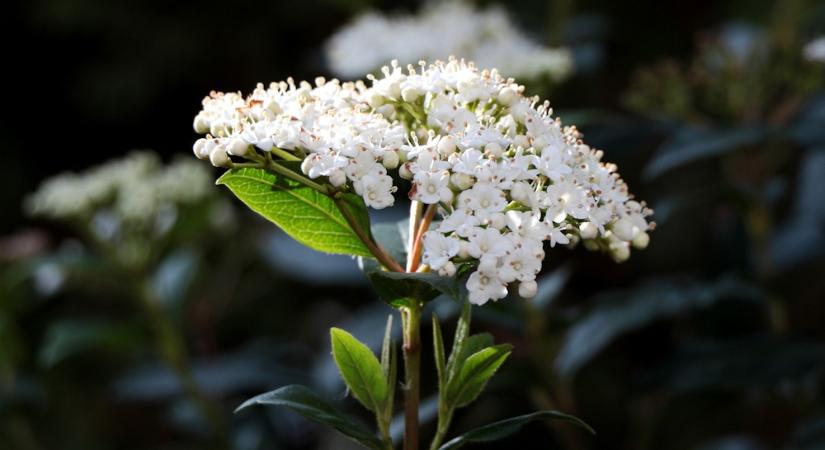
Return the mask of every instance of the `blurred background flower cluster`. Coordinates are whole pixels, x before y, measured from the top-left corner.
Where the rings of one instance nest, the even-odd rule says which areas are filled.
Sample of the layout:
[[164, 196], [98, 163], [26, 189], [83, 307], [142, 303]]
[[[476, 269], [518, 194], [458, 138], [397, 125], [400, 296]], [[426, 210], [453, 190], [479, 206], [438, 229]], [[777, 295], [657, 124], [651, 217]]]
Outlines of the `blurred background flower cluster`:
[[[353, 445], [287, 411], [271, 409], [231, 414], [244, 398], [289, 383], [306, 384], [339, 400], [347, 395], [328, 352], [327, 328], [338, 325], [377, 347], [389, 309], [377, 299], [353, 260], [306, 250], [235, 202], [223, 188], [211, 186], [218, 173], [193, 160], [191, 121], [209, 90], [249, 90], [257, 81], [326, 77], [360, 78], [395, 57], [405, 63], [457, 54], [499, 68], [551, 102], [557, 115], [584, 132], [588, 143], [604, 150], [637, 195], [651, 202], [658, 226], [648, 248], [621, 265], [581, 249], [549, 251], [535, 300], [506, 299], [476, 310], [475, 328], [515, 344], [516, 352], [479, 402], [456, 417], [455, 431], [538, 408], [554, 408], [583, 418], [599, 432], [594, 438], [561, 423], [532, 424], [503, 448], [703, 450], [823, 449], [825, 441], [825, 5], [816, 1], [595, 2], [575, 0], [443, 3], [364, 0], [122, 2], [98, 0], [37, 0], [6, 5], [8, 43], [0, 182], [0, 448], [13, 450], [204, 449], [348, 449]], [[427, 433], [434, 429], [434, 368], [426, 360], [422, 419]], [[446, 297], [430, 304], [442, 318], [455, 317], [457, 306]], [[403, 206], [376, 215], [375, 220], [392, 224], [406, 213]]]

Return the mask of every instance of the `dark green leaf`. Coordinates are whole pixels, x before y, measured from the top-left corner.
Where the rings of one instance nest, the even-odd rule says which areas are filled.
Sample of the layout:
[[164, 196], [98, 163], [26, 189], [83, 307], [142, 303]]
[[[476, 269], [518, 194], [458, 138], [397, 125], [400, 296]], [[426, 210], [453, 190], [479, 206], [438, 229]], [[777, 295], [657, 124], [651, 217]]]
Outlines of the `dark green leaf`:
[[735, 278], [725, 277], [713, 282], [689, 280], [658, 280], [649, 282], [633, 289], [605, 293], [593, 300], [594, 308], [570, 328], [555, 363], [557, 368], [562, 374], [569, 375], [575, 372], [610, 343], [616, 337], [631, 330], [639, 328], [655, 320], [706, 307], [723, 298], [752, 299], [761, 299], [761, 293], [751, 285]]
[[465, 341], [468, 336], [472, 313], [472, 305], [466, 300], [462, 305], [462, 311], [457, 324], [456, 328], [451, 352], [446, 365], [447, 376], [447, 380], [454, 378], [457, 365], [456, 360], [461, 352]]
[[[331, 198], [324, 194], [291, 180], [257, 168], [229, 169], [216, 183], [225, 185], [244, 203], [251, 209], [274, 223], [296, 240], [313, 249], [329, 253], [342, 254], [370, 257], [371, 253], [357, 236]], [[369, 230], [369, 219], [367, 210], [361, 198], [353, 194], [346, 194], [342, 197], [347, 207], [365, 230]]]
[[341, 374], [347, 386], [356, 398], [369, 410], [378, 413], [385, 409], [388, 396], [388, 383], [383, 371], [381, 364], [369, 348], [343, 329], [331, 328], [331, 336], [333, 356]]
[[505, 419], [473, 430], [451, 440], [440, 447], [439, 450], [455, 450], [460, 448], [467, 444], [474, 443], [485, 443], [500, 440], [520, 431], [523, 426], [529, 422], [541, 419], [558, 419], [572, 422], [582, 427], [592, 434], [596, 433], [591, 427], [581, 420], [573, 416], [562, 413], [557, 411], [547, 410]]
[[[403, 265], [407, 258], [406, 247], [403, 230], [407, 227], [408, 221], [404, 220], [399, 222], [383, 223], [372, 224], [372, 235], [378, 245], [396, 261]], [[359, 263], [362, 270], [368, 273], [380, 269], [378, 263], [373, 259], [366, 259], [360, 258]]]
[[384, 409], [385, 419], [388, 423], [391, 418], [394, 401], [395, 390], [397, 375], [397, 351], [392, 340], [392, 323], [393, 325], [392, 315], [388, 315], [382, 347], [381, 360], [382, 370], [387, 381], [387, 387], [388, 391], [386, 405]]
[[298, 385], [290, 385], [255, 397], [246, 401], [235, 412], [254, 405], [263, 405], [284, 406], [311, 420], [330, 426], [368, 448], [379, 450], [383, 448], [382, 443], [368, 430], [360, 423], [345, 415], [333, 406], [319, 397], [308, 388]]
[[655, 178], [672, 169], [685, 164], [701, 159], [719, 155], [737, 150], [745, 146], [755, 144], [766, 138], [774, 130], [764, 125], [756, 125], [729, 129], [717, 130], [706, 130], [687, 127], [677, 132], [671, 140], [666, 142], [644, 170], [644, 176], [649, 179]]
[[447, 402], [450, 407], [463, 407], [475, 400], [481, 393], [489, 380], [510, 354], [512, 346], [507, 343], [483, 349], [471, 355], [456, 371], [456, 376], [449, 380], [446, 397]]
[[462, 296], [462, 285], [458, 279], [439, 276], [434, 273], [405, 273], [382, 271], [368, 272], [369, 279], [381, 298], [391, 305], [398, 307], [406, 305], [410, 298], [422, 301], [430, 301], [443, 293], [457, 299]]

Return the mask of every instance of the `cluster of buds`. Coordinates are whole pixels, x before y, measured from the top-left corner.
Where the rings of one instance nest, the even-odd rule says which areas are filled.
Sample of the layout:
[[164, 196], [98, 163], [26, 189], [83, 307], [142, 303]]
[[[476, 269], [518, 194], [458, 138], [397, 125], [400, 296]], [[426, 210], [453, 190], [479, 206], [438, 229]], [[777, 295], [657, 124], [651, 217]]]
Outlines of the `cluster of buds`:
[[233, 166], [232, 156], [255, 161], [277, 158], [300, 161], [305, 176], [360, 194], [368, 206], [380, 209], [391, 205], [396, 187], [387, 171], [397, 169], [398, 176], [412, 181], [409, 198], [437, 209], [442, 218], [423, 237], [423, 263], [443, 275], [451, 276], [465, 267], [470, 274], [467, 285], [473, 304], [504, 298], [515, 284], [521, 297], [533, 297], [537, 289], [535, 280], [545, 256], [544, 245], [571, 245], [581, 241], [589, 249], [606, 251], [618, 262], [628, 259], [631, 247], [645, 248], [652, 225], [646, 218], [653, 212], [642, 203], [635, 201], [613, 165], [602, 162], [603, 153], [584, 144], [578, 131], [553, 118], [549, 104], [523, 95], [524, 88], [494, 71], [480, 70], [470, 63], [452, 59], [403, 69], [396, 63], [382, 69], [380, 77], [369, 77], [370, 84], [329, 82], [273, 84], [269, 89], [258, 88], [246, 99], [237, 94], [213, 94], [204, 100], [204, 109], [195, 120], [195, 131], [212, 133], [195, 143], [195, 154], [220, 166]]

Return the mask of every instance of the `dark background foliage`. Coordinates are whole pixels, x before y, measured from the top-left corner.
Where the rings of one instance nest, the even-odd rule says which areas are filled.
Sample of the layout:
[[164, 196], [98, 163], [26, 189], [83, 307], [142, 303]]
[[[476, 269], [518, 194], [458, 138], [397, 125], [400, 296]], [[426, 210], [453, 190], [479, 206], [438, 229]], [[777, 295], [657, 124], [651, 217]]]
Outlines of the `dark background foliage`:
[[[604, 149], [607, 161], [616, 162], [634, 192], [654, 207], [658, 224], [649, 248], [618, 267], [606, 257], [579, 249], [550, 251], [537, 300], [510, 299], [477, 310], [474, 326], [516, 346], [516, 352], [479, 402], [456, 416], [456, 431], [542, 407], [577, 414], [599, 431], [595, 438], [561, 423], [533, 424], [499, 447], [533, 449], [825, 449], [825, 87], [823, 66], [800, 61], [801, 45], [825, 32], [825, 8], [815, 2], [787, 1], [602, 2], [531, 0], [501, 3], [537, 41], [572, 47], [580, 70], [563, 84], [544, 90], [560, 116], [579, 125], [591, 145]], [[220, 440], [153, 349], [152, 322], [128, 301], [129, 294], [107, 277], [105, 262], [79, 262], [63, 250], [76, 237], [68, 227], [25, 217], [20, 201], [46, 177], [65, 170], [80, 170], [135, 149], [152, 148], [164, 156], [191, 154], [192, 118], [209, 90], [249, 90], [256, 82], [327, 75], [321, 45], [332, 32], [363, 10], [408, 11], [421, 7], [415, 1], [317, 0], [257, 2], [53, 0], [4, 4], [5, 55], [0, 194], [3, 207], [0, 246], [0, 449], [278, 449], [347, 448], [350, 444], [286, 411], [261, 409], [232, 416], [231, 411], [247, 397], [292, 382], [308, 384], [339, 400], [345, 395], [329, 355], [327, 328], [338, 325], [377, 345], [389, 308], [379, 302], [349, 257], [327, 257], [304, 250], [240, 207], [233, 231], [180, 247], [159, 265], [152, 278], [169, 282], [163, 308], [183, 337], [198, 383], [215, 403], [228, 430]], [[52, 269], [66, 276], [60, 290], [45, 296], [38, 286]], [[742, 57], [725, 45], [733, 37], [745, 37], [762, 51]], [[445, 298], [431, 304], [443, 319], [454, 320], [455, 306]], [[425, 360], [425, 393], [433, 392], [434, 368]], [[377, 218], [388, 221], [400, 218], [392, 213]]]

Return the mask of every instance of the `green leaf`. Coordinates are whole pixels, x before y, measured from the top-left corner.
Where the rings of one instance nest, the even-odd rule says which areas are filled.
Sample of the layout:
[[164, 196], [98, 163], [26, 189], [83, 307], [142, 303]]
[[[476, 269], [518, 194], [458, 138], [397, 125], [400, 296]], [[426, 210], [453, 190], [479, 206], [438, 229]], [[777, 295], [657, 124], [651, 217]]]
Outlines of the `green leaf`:
[[653, 179], [672, 169], [697, 160], [716, 156], [735, 151], [743, 147], [758, 143], [777, 131], [765, 125], [753, 125], [726, 129], [710, 130], [687, 127], [680, 130], [667, 142], [661, 148], [644, 170], [643, 175], [648, 179]]
[[[403, 265], [407, 258], [406, 245], [404, 237], [404, 230], [408, 225], [408, 220], [406, 219], [398, 222], [382, 223], [373, 224], [371, 229], [374, 240], [381, 248], [395, 260]], [[359, 258], [359, 264], [362, 270], [367, 273], [380, 269], [378, 262], [373, 259], [363, 259]]]
[[493, 346], [494, 342], [493, 336], [488, 333], [479, 333], [466, 338], [457, 355], [456, 355], [454, 364], [460, 369], [470, 356], [486, 348]]
[[438, 383], [440, 390], [446, 387], [446, 377], [445, 351], [442, 334], [437, 315], [433, 312], [432, 317], [433, 340], [435, 363], [437, 371]]
[[[287, 178], [271, 173], [259, 168], [242, 168], [229, 170], [217, 180], [217, 184], [225, 185], [245, 204], [254, 211], [274, 223], [293, 238], [310, 248], [329, 253], [371, 257], [370, 251], [357, 236], [331, 198], [326, 195]], [[369, 230], [369, 216], [362, 199], [355, 194], [343, 194], [344, 203], [364, 230]]]
[[237, 412], [254, 405], [263, 405], [284, 406], [311, 420], [330, 426], [357, 442], [371, 449], [380, 450], [384, 448], [380, 440], [360, 423], [344, 414], [306, 387], [299, 385], [289, 385], [255, 397], [248, 400], [235, 410]]
[[381, 298], [394, 307], [406, 306], [410, 299], [416, 299], [416, 301], [429, 301], [444, 293], [456, 299], [462, 298], [462, 284], [455, 278], [443, 277], [433, 273], [406, 273], [382, 271], [372, 271], [367, 274], [373, 286]]
[[485, 443], [500, 440], [520, 431], [523, 426], [529, 422], [541, 419], [558, 419], [568, 421], [580, 426], [592, 434], [596, 433], [590, 426], [580, 419], [557, 411], [545, 410], [506, 419], [486, 425], [468, 432], [451, 440], [440, 447], [439, 450], [456, 450], [467, 444], [474, 443]]
[[463, 407], [475, 400], [481, 393], [489, 380], [503, 363], [511, 352], [512, 346], [508, 344], [503, 344], [485, 348], [471, 355], [457, 371], [456, 377], [450, 379], [447, 389], [446, 400], [451, 407]]
[[331, 332], [332, 349], [334, 358], [344, 381], [355, 397], [368, 409], [374, 412], [379, 413], [385, 409], [388, 396], [388, 382], [384, 374], [381, 364], [369, 348], [344, 330], [332, 327]]
[[383, 419], [388, 427], [392, 416], [397, 376], [397, 352], [396, 348], [393, 344], [391, 337], [392, 333], [393, 317], [389, 315], [387, 321], [382, 347], [381, 360], [382, 371], [387, 382], [387, 398], [384, 409]]
[[469, 329], [471, 320], [472, 306], [469, 301], [465, 301], [462, 307], [462, 311], [457, 324], [451, 352], [446, 366], [447, 374], [447, 380], [454, 378], [457, 367], [456, 361], [459, 354], [461, 354], [464, 343], [469, 333]]

